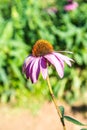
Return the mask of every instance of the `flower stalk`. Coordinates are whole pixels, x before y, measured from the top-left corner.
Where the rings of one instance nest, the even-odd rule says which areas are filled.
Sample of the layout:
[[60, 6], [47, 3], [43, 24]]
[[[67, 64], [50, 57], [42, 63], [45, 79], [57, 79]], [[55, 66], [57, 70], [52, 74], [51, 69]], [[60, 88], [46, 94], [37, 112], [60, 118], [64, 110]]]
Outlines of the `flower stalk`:
[[62, 120], [62, 115], [60, 110], [57, 104], [57, 102], [54, 95], [50, 82], [49, 77], [48, 75], [47, 78], [46, 78], [49, 89], [50, 93], [51, 96], [53, 101], [58, 114], [63, 127], [63, 130], [66, 130], [66, 128], [65, 124]]

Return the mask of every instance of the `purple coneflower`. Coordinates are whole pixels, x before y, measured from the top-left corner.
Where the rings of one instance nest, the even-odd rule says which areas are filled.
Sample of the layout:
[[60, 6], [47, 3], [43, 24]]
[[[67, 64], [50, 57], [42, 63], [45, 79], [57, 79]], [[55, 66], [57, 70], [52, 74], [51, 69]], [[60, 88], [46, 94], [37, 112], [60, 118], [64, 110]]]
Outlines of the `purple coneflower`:
[[55, 67], [58, 74], [60, 78], [62, 78], [64, 74], [64, 62], [66, 62], [70, 67], [71, 65], [71, 61], [73, 61], [72, 59], [62, 54], [55, 51], [54, 51], [53, 47], [48, 41], [44, 40], [38, 40], [33, 47], [32, 52], [32, 54], [28, 56], [25, 60], [24, 64], [23, 65], [23, 72], [27, 75], [25, 76], [33, 82], [31, 83], [36, 83], [38, 79], [40, 72], [41, 72], [43, 78], [46, 79], [48, 75], [48, 66], [51, 64]]
[[70, 3], [64, 6], [64, 9], [67, 11], [75, 10], [78, 6], [78, 3], [76, 2], [70, 2]]

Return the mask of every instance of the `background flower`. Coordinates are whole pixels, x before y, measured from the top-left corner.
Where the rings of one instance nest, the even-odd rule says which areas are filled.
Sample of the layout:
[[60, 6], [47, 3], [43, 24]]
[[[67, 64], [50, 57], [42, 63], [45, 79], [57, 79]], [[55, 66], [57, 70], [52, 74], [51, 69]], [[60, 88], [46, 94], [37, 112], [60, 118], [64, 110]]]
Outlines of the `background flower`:
[[64, 9], [67, 11], [75, 10], [78, 6], [78, 3], [76, 2], [72, 2], [64, 6]]

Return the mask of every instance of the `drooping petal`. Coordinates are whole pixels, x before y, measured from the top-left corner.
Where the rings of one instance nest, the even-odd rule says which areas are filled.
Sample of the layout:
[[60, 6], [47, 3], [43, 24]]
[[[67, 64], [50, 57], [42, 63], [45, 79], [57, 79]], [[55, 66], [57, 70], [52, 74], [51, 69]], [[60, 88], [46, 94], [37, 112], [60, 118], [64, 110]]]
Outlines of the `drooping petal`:
[[72, 59], [64, 55], [59, 53], [55, 53], [56, 56], [61, 59], [65, 62], [70, 66], [72, 65], [71, 62], [72, 61], [74, 61]]
[[42, 75], [44, 79], [46, 79], [48, 74], [47, 71], [47, 62], [45, 58], [43, 56], [40, 60], [40, 70]]
[[33, 56], [28, 56], [25, 60], [22, 68], [22, 72], [26, 72], [25, 71], [26, 68], [33, 58]]
[[32, 70], [30, 76], [31, 74], [30, 78], [31, 77], [33, 83], [37, 83], [35, 82], [39, 79], [38, 78], [40, 71], [40, 58], [36, 58], [34, 63], [32, 67]]
[[35, 61], [35, 58], [33, 58], [29, 63], [26, 68], [25, 71], [26, 76], [27, 78], [31, 78], [32, 68], [33, 65]]
[[52, 54], [48, 54], [48, 55], [43, 56], [56, 68], [57, 72], [61, 78], [62, 78], [64, 74], [64, 70], [63, 67], [60, 62], [56, 57], [56, 56]]
[[64, 68], [64, 62], [61, 58], [57, 56], [55, 52], [51, 53], [56, 56], [56, 57], [59, 61], [62, 67]]

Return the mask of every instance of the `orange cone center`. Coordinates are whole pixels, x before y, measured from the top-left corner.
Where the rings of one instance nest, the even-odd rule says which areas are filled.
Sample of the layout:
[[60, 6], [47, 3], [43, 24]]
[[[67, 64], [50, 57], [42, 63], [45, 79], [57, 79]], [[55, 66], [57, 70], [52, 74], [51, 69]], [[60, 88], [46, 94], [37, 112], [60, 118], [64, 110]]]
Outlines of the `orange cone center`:
[[37, 57], [46, 55], [47, 54], [54, 52], [53, 51], [53, 47], [48, 41], [44, 40], [38, 40], [33, 47], [32, 51], [32, 55]]

